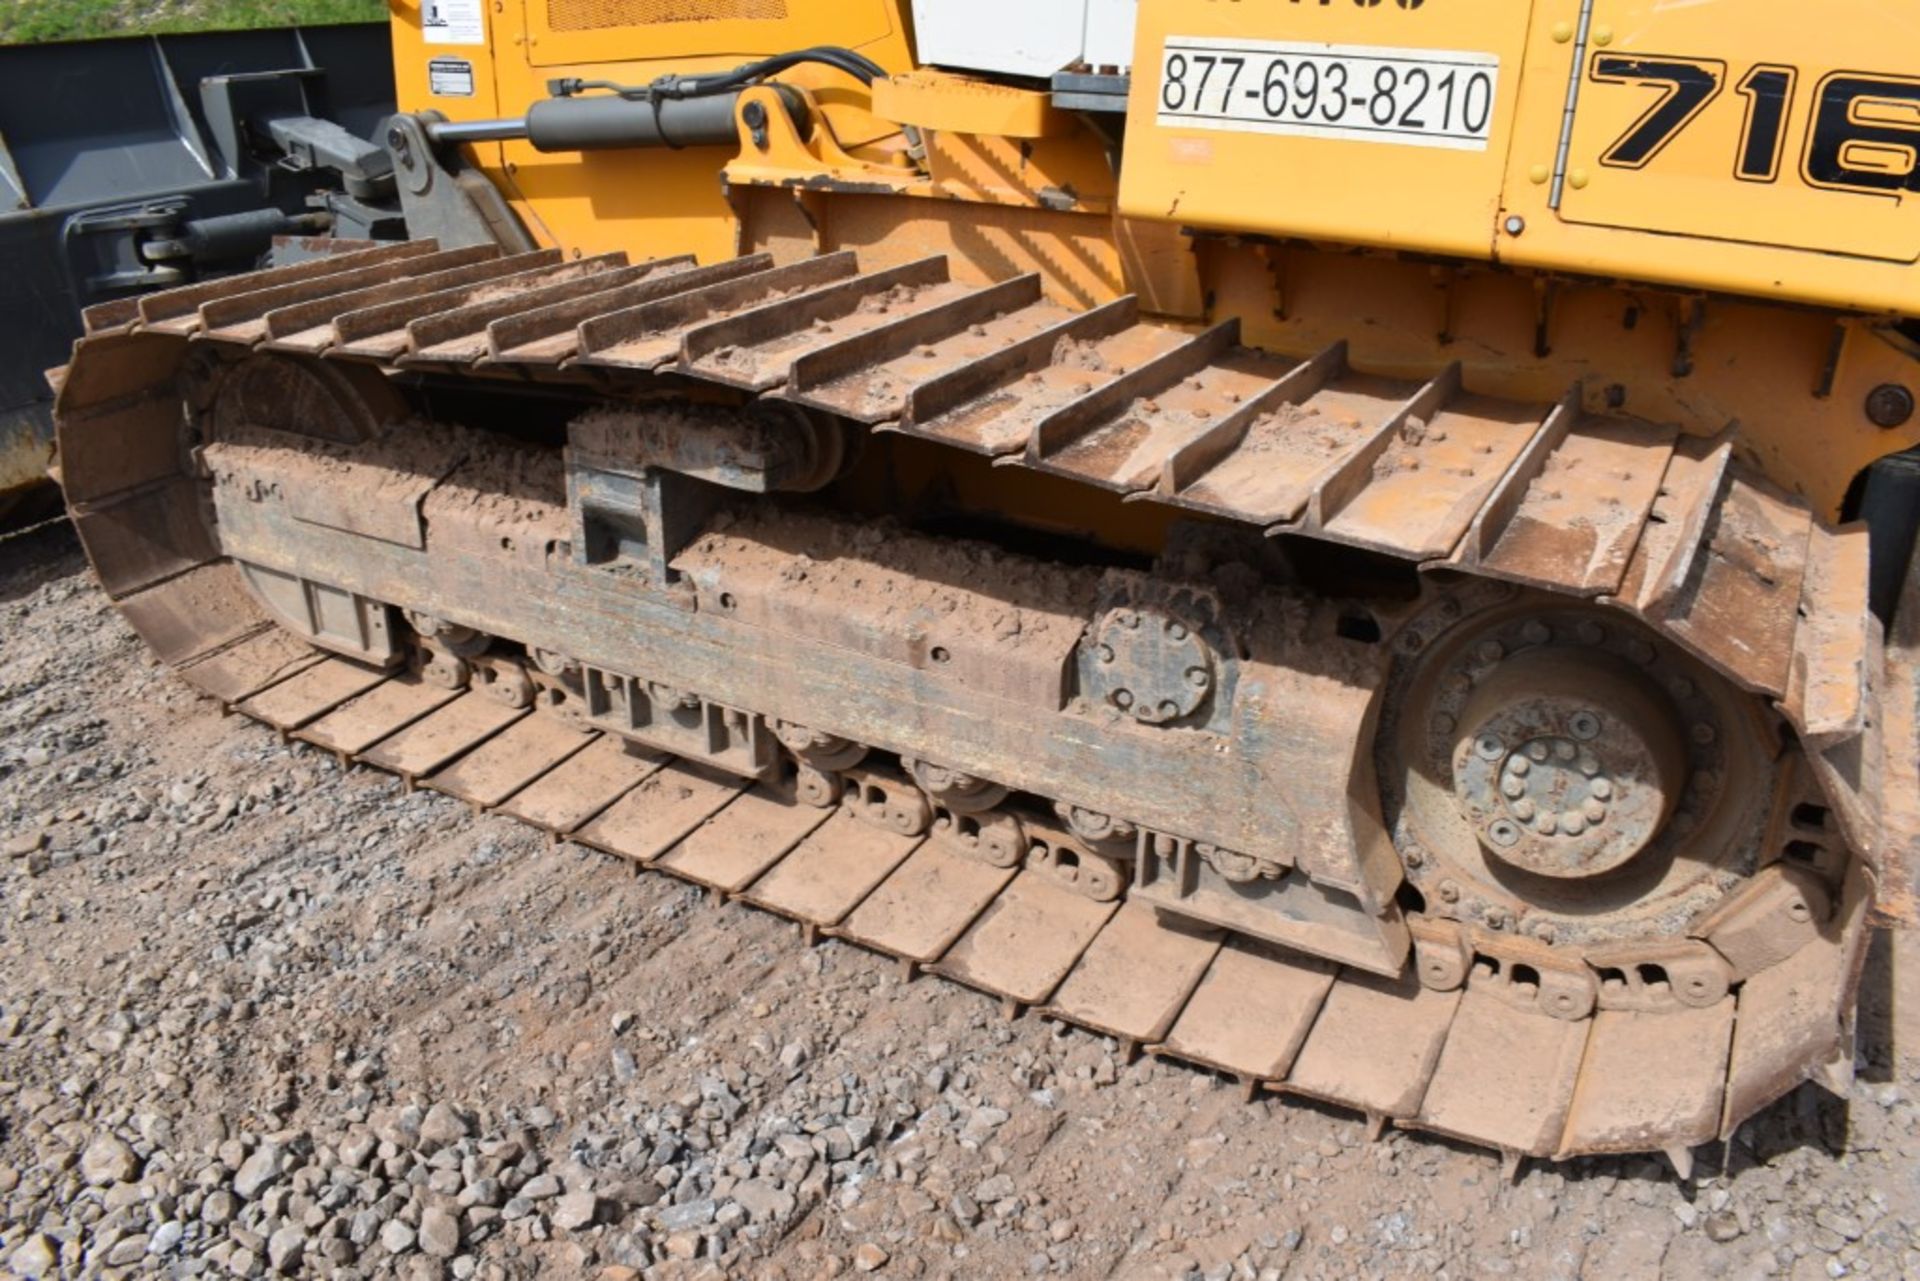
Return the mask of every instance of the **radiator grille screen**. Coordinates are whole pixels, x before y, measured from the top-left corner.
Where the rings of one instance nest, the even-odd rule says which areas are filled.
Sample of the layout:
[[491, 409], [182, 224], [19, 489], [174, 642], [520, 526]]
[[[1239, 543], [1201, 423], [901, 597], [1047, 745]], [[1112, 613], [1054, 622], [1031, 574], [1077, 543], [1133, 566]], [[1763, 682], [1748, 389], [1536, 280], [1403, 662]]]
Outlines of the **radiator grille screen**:
[[786, 0], [548, 0], [549, 29], [557, 33], [664, 24], [748, 20], [781, 20], [787, 17]]

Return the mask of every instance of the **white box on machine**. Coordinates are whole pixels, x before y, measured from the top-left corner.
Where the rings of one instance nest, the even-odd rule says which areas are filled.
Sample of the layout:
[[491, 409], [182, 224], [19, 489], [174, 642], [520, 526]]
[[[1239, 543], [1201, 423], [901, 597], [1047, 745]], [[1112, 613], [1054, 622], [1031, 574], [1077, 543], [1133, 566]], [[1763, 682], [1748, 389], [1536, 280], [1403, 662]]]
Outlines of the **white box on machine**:
[[1137, 0], [913, 0], [917, 56], [922, 63], [945, 68], [1044, 78], [1071, 67], [1126, 70], [1131, 61]]

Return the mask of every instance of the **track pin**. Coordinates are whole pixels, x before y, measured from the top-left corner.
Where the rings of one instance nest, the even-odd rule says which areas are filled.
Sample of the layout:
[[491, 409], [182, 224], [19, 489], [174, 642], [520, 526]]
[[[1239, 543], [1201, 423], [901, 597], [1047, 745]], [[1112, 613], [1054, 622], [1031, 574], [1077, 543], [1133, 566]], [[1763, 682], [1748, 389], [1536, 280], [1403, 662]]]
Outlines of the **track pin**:
[[901, 984], [910, 984], [918, 973], [916, 962], [910, 958], [902, 957], [899, 960], [899, 971]]
[[1387, 1125], [1388, 1118], [1385, 1113], [1369, 1111], [1366, 1115], [1366, 1137], [1369, 1144], [1379, 1141]]
[[815, 923], [808, 921], [797, 922], [802, 942], [804, 947], [811, 948], [819, 943], [821, 936], [819, 927]]
[[1130, 1066], [1139, 1058], [1141, 1051], [1141, 1044], [1131, 1037], [1122, 1037], [1120, 1043], [1121, 1060], [1123, 1066]]
[[1237, 1080], [1241, 1090], [1243, 1101], [1250, 1104], [1255, 1101], [1259, 1093], [1261, 1084], [1258, 1078], [1250, 1076], [1238, 1076]]
[[1016, 1021], [1021, 1017], [1024, 1007], [1017, 999], [1009, 996], [1003, 996], [1000, 1001], [1000, 1010], [1003, 1020], [1010, 1023]]
[[1510, 1184], [1516, 1184], [1525, 1158], [1525, 1154], [1517, 1150], [1501, 1149], [1502, 1176]]

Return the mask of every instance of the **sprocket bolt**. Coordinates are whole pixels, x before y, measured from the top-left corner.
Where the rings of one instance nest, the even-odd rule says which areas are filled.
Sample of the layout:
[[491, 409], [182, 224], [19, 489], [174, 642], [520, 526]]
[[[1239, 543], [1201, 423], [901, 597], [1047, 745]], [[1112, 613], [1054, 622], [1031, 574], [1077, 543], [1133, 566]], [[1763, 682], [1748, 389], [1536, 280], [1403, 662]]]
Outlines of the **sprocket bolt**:
[[1589, 741], [1598, 737], [1601, 732], [1602, 726], [1599, 716], [1591, 712], [1575, 712], [1568, 720], [1569, 731], [1574, 738]]

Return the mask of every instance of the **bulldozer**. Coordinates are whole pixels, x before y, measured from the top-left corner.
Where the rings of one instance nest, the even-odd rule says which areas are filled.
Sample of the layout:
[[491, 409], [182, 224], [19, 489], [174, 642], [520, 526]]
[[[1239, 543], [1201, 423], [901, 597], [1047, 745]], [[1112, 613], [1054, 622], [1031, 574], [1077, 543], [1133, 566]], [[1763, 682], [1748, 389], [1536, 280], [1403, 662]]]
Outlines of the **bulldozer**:
[[1920, 594], [1909, 568], [1920, 507], [1920, 81], [1894, 51], [1920, 47], [1920, 14], [1865, 0], [1725, 7], [1630, 0], [1250, 4], [1131, 0], [396, 0], [390, 13], [397, 110], [374, 139], [395, 179], [336, 234], [267, 269], [94, 305], [55, 386], [59, 481], [99, 582], [158, 658], [203, 694], [290, 737], [775, 914], [997, 998], [1274, 1095], [1305, 1097], [1526, 1160], [1664, 1152], [1678, 1168], [1804, 1081], [1847, 1087], [1863, 958], [1874, 928], [1914, 924], [1920, 774], [1915, 674]]

